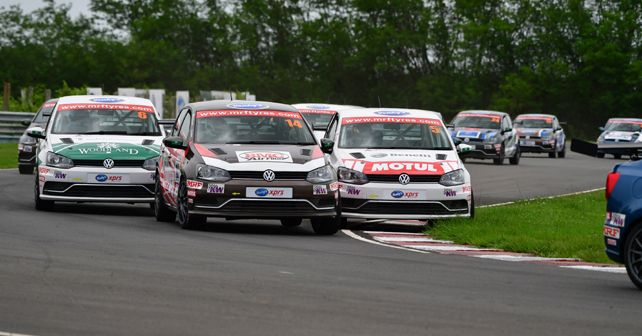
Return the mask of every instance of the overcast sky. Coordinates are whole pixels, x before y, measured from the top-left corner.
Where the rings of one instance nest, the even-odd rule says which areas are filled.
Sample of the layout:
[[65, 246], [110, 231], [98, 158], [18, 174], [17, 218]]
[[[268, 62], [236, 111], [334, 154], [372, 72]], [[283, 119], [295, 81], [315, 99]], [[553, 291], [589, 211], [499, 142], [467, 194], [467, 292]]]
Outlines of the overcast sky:
[[[39, 0], [0, 0], [0, 7], [4, 7], [6, 8], [12, 5], [20, 5], [24, 12], [30, 12], [44, 5], [43, 1]], [[70, 16], [75, 17], [82, 13], [88, 14], [89, 8], [90, 0], [56, 0], [55, 2], [59, 4], [63, 3], [72, 4], [72, 7], [70, 11]]]

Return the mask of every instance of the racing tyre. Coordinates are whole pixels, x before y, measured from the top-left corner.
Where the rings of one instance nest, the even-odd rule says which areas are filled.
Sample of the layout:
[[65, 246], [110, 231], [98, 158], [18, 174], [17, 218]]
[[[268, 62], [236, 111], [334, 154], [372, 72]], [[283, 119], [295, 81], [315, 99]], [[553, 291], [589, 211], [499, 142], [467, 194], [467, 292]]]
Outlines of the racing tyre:
[[206, 216], [189, 214], [189, 210], [187, 193], [187, 189], [186, 182], [182, 180], [179, 187], [178, 194], [177, 206], [178, 218], [178, 223], [181, 228], [187, 230], [193, 230], [198, 229], [204, 225], [206, 221], [207, 217]]
[[561, 158], [565, 158], [566, 152], [566, 146], [564, 145], [562, 149], [558, 154], [558, 157]]
[[321, 235], [332, 235], [336, 233], [340, 228], [342, 221], [341, 216], [337, 216], [333, 217], [328, 217], [312, 218], [311, 221], [313, 230], [316, 234]]
[[504, 160], [504, 152], [505, 150], [503, 146], [502, 146], [499, 157], [493, 159], [493, 164], [498, 165], [502, 165]]
[[628, 236], [624, 246], [624, 260], [628, 276], [629, 276], [631, 280], [638, 288], [642, 290], [642, 225], [637, 225]]
[[613, 157], [616, 159], [621, 159], [622, 155], [620, 154], [613, 154]]
[[601, 152], [597, 152], [596, 155], [597, 158], [603, 158], [605, 157], [605, 153]]
[[556, 158], [557, 156], [557, 152], [553, 151], [555, 152], [549, 152], [548, 155], [549, 158]]
[[280, 220], [282, 226], [285, 227], [296, 227], [302, 224], [302, 218], [284, 218]]
[[513, 165], [518, 165], [521, 157], [521, 151], [519, 147], [516, 147], [516, 150], [514, 156], [509, 159], [510, 164]]
[[18, 168], [20, 174], [33, 174], [34, 166], [23, 165], [19, 165]]
[[169, 209], [165, 203], [162, 195], [162, 191], [159, 178], [157, 178], [155, 184], [155, 201], [153, 204], [153, 208], [156, 220], [159, 222], [173, 222], [176, 217], [176, 213]]
[[43, 211], [47, 211], [52, 210], [54, 205], [54, 201], [43, 200], [40, 198], [39, 183], [39, 176], [37, 173], [35, 176], [34, 190], [34, 194], [35, 208], [37, 210]]
[[474, 195], [471, 191], [471, 197], [470, 214], [470, 219], [474, 219], [475, 215], [475, 202]]

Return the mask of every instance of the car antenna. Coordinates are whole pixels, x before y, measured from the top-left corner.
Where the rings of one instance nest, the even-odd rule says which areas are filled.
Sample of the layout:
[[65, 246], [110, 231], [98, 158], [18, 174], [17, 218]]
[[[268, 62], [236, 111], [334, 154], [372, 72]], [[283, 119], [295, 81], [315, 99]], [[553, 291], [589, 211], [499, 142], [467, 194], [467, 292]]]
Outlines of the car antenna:
[[382, 106], [381, 100], [379, 95], [376, 97], [378, 98], [379, 108], [383, 107]]
[[233, 101], [232, 91], [229, 91], [230, 101]]

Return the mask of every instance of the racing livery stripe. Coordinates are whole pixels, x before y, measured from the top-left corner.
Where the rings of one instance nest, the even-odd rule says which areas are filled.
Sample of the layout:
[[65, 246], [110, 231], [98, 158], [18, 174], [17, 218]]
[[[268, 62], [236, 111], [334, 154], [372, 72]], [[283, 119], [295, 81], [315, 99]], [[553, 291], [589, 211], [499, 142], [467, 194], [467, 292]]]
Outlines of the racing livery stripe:
[[402, 123], [421, 124], [437, 126], [441, 126], [442, 125], [441, 121], [437, 119], [427, 118], [414, 118], [392, 117], [347, 117], [342, 119], [341, 124], [344, 125], [350, 124], [371, 123]]
[[150, 113], [154, 113], [154, 107], [145, 105], [121, 104], [102, 104], [89, 103], [85, 104], [62, 104], [58, 106], [58, 111], [69, 110], [132, 110]]
[[206, 157], [215, 158], [216, 156], [216, 154], [215, 154], [203, 146], [199, 144], [194, 144], [194, 146], [198, 153], [202, 156]]
[[268, 110], [204, 110], [200, 111], [197, 111], [196, 118], [222, 117], [231, 116], [244, 116], [267, 117], [275, 117], [295, 119], [302, 119], [301, 113], [295, 112], [291, 112]]

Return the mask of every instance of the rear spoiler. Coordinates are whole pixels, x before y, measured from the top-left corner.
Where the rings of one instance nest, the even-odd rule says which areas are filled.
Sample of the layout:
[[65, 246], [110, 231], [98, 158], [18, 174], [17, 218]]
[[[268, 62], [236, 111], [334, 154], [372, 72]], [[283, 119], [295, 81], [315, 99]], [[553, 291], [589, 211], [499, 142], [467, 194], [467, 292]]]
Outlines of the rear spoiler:
[[600, 150], [608, 153], [610, 149], [611, 150], [616, 149], [621, 152], [621, 151], [625, 152], [629, 154], [632, 160], [638, 160], [642, 151], [642, 143], [630, 143], [622, 146], [622, 143], [614, 144], [596, 144], [596, 143], [578, 139], [571, 139], [571, 151], [574, 152], [594, 157], [596, 157], [598, 150]]

